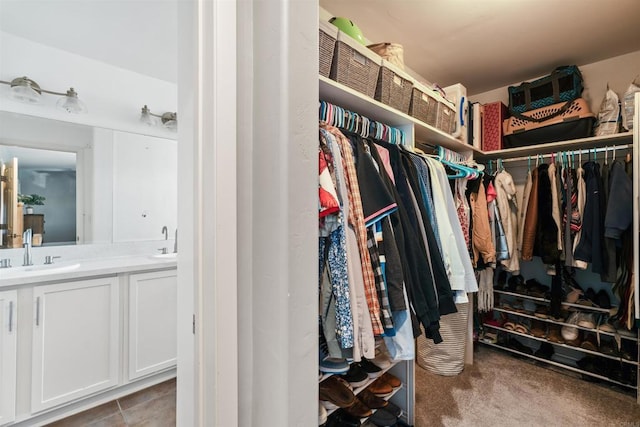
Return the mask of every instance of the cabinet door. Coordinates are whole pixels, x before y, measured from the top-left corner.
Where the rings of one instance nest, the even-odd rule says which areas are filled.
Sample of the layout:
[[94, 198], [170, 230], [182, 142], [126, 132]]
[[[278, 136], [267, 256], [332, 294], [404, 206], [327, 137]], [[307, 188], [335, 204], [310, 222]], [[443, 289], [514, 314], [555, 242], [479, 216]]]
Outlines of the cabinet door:
[[134, 274], [129, 277], [129, 379], [131, 380], [168, 368], [175, 366], [177, 351], [177, 277], [175, 269], [168, 271]]
[[34, 321], [32, 367], [32, 413], [48, 408], [118, 385], [119, 349], [119, 332], [120, 328], [119, 311], [118, 280], [114, 277], [101, 278], [34, 287]]
[[0, 292], [0, 403], [0, 425], [14, 421], [15, 417], [16, 375], [16, 347], [17, 291], [8, 291]]

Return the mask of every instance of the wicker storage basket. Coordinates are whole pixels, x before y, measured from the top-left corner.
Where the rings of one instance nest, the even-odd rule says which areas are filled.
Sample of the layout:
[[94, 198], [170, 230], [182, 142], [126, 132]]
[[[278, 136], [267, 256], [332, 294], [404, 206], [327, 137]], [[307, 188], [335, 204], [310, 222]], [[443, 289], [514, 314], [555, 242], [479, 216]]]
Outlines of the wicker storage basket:
[[375, 94], [375, 99], [383, 103], [404, 113], [408, 113], [411, 99], [413, 84], [412, 78], [398, 67], [383, 59], [377, 83]]
[[434, 91], [424, 85], [414, 81], [409, 111], [409, 115], [435, 128], [438, 115], [438, 100], [435, 98]]
[[456, 126], [455, 105], [443, 98], [441, 96], [438, 105], [438, 115], [436, 125], [436, 127], [444, 132], [449, 134], [453, 134], [456, 130]]
[[325, 21], [320, 21], [319, 26], [319, 74], [324, 77], [329, 77], [331, 71], [331, 67], [334, 55], [335, 46], [338, 33], [338, 28], [332, 24]]
[[381, 62], [381, 58], [376, 54], [347, 35], [339, 31], [337, 38], [336, 46], [332, 64], [330, 78], [370, 97], [373, 98], [375, 94]]
[[503, 122], [504, 140], [505, 147], [515, 147], [559, 141], [562, 140], [584, 138], [592, 135], [595, 116], [589, 109], [588, 105], [582, 97], [565, 103], [560, 103], [512, 116]]

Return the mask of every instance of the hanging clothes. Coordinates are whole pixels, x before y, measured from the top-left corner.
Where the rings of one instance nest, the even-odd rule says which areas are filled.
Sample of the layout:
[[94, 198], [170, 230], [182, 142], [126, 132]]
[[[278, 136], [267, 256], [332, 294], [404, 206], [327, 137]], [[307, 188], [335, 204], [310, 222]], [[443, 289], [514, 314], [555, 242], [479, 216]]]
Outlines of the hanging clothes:
[[562, 253], [563, 250], [563, 231], [562, 227], [561, 198], [559, 190], [559, 185], [560, 181], [557, 176], [557, 168], [555, 162], [553, 161], [549, 164], [548, 173], [550, 182], [552, 203], [552, 215], [557, 231], [556, 241], [557, 243], [557, 250]]
[[503, 169], [496, 176], [494, 181], [497, 194], [497, 203], [499, 212], [507, 242], [509, 258], [500, 262], [506, 270], [515, 275], [519, 274], [520, 269], [517, 246], [517, 232], [518, 228], [517, 215], [516, 188], [512, 177], [507, 171]]
[[522, 240], [522, 260], [529, 261], [533, 259], [533, 251], [536, 235], [538, 215], [538, 170], [537, 168], [532, 171], [532, 177], [531, 190], [527, 204], [527, 208], [524, 221]]
[[[343, 348], [341, 354], [336, 354], [337, 350], [328, 340], [328, 346], [331, 357], [339, 357], [352, 358], [356, 361], [360, 361], [362, 357], [371, 358], [375, 357], [375, 341], [364, 289], [364, 281], [360, 259], [357, 238], [354, 228], [345, 221], [346, 240], [347, 270], [350, 294], [350, 305], [352, 314], [353, 334], [354, 345], [351, 350]], [[344, 218], [350, 218], [350, 209], [348, 191], [344, 174], [344, 167], [335, 167], [334, 171], [338, 196], [341, 203]], [[340, 150], [332, 134], [321, 128], [320, 135], [321, 142], [325, 142], [331, 151], [335, 165], [342, 165], [342, 159]], [[331, 330], [331, 325], [325, 325], [325, 330]]]
[[360, 195], [360, 188], [357, 176], [353, 154], [353, 149], [350, 142], [337, 128], [323, 124], [323, 128], [332, 133], [341, 151], [347, 186], [349, 196], [350, 212], [350, 216], [349, 221], [354, 227], [358, 241], [358, 245], [361, 264], [365, 286], [365, 292], [367, 304], [371, 319], [374, 335], [382, 335], [384, 331], [380, 317], [380, 304], [378, 300], [376, 283], [369, 252], [367, 245], [367, 235], [364, 217], [364, 212]]
[[491, 237], [491, 232], [487, 202], [483, 180], [481, 177], [470, 181], [468, 190], [471, 209], [472, 237], [473, 255], [473, 263], [474, 267], [479, 267], [482, 265], [496, 262], [496, 253], [495, 246]]
[[582, 226], [584, 214], [584, 210], [586, 201], [586, 183], [584, 179], [584, 170], [580, 164], [576, 172], [576, 198], [575, 209], [572, 204], [571, 226], [569, 230], [572, 234], [565, 232], [568, 237], [567, 241], [571, 246], [566, 248], [565, 252], [571, 261], [571, 264], [564, 264], [582, 269], [586, 269], [588, 266], [586, 262], [575, 259], [573, 253], [578, 245], [582, 235]]
[[551, 183], [549, 175], [549, 165], [545, 163], [539, 165], [538, 169], [538, 187], [537, 191], [538, 197], [538, 210], [536, 228], [536, 237], [534, 241], [534, 246], [533, 255], [537, 255], [541, 258], [543, 263], [548, 264], [555, 272], [555, 265], [559, 260], [558, 241], [557, 243], [558, 231], [557, 226], [552, 214], [553, 201]]
[[[466, 292], [477, 292], [478, 286], [470, 259], [468, 253], [466, 241], [462, 232], [462, 227], [459, 220], [455, 202], [449, 186], [449, 181], [445, 170], [442, 164], [434, 159], [426, 158], [422, 160], [428, 164], [432, 179], [434, 197], [443, 202], [436, 205], [436, 214], [438, 225], [448, 223], [453, 237], [451, 241], [451, 250], [449, 253], [451, 264], [450, 263], [451, 270], [448, 269], [451, 286], [453, 290], [463, 291], [456, 300], [457, 303], [466, 303]], [[454, 277], [461, 282], [460, 288], [454, 287]], [[438, 215], [439, 210], [438, 206], [444, 207], [442, 214]]]
[[574, 251], [574, 257], [578, 260], [591, 263], [592, 272], [599, 274], [604, 272], [606, 267], [603, 256], [603, 218], [601, 206], [601, 202], [602, 186], [599, 172], [600, 168], [598, 164], [592, 161], [584, 163], [586, 187], [586, 198], [581, 239]]
[[526, 213], [527, 212], [529, 199], [532, 186], [532, 174], [530, 169], [528, 169], [522, 198], [520, 205], [520, 209], [518, 213], [518, 252], [520, 257], [522, 258], [522, 246]]

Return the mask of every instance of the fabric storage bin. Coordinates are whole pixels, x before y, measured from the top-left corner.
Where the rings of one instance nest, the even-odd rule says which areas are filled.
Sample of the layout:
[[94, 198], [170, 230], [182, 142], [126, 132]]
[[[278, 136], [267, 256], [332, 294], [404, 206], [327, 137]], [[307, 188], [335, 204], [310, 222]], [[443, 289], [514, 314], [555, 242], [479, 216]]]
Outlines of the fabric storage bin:
[[448, 134], [453, 134], [456, 129], [456, 112], [454, 104], [438, 95], [440, 99], [438, 103], [438, 112], [436, 126], [439, 129]]
[[406, 114], [409, 110], [413, 86], [413, 79], [406, 73], [399, 68], [388, 61], [383, 59], [381, 64], [381, 68], [379, 74], [375, 94], [375, 99]]
[[334, 55], [335, 46], [339, 30], [337, 27], [330, 23], [325, 21], [320, 21], [319, 26], [319, 74], [324, 77], [329, 77], [331, 71], [331, 67]]
[[506, 148], [523, 146], [590, 137], [593, 133], [593, 124], [596, 116], [590, 112], [588, 105], [582, 97], [572, 101], [561, 103], [520, 114], [513, 115], [503, 122], [504, 144]]
[[409, 110], [409, 115], [435, 128], [438, 115], [438, 100], [435, 98], [434, 91], [426, 86], [417, 82], [414, 82]]
[[506, 105], [501, 102], [494, 102], [483, 105], [484, 113], [482, 125], [482, 143], [481, 147], [483, 151], [493, 151], [502, 149], [503, 143], [503, 122], [508, 116], [508, 110]]
[[469, 303], [461, 303], [456, 304], [457, 312], [445, 315], [440, 318], [440, 333], [444, 342], [435, 345], [432, 340], [425, 338], [424, 334], [419, 336], [416, 341], [417, 346], [416, 353], [416, 363], [421, 367], [437, 375], [448, 376], [458, 375], [463, 371], [464, 367], [468, 328], [469, 310]]
[[349, 36], [344, 33], [339, 31], [338, 33], [334, 55], [331, 69], [330, 78], [342, 84], [368, 96], [373, 98], [375, 94], [381, 62], [381, 58], [376, 54]]

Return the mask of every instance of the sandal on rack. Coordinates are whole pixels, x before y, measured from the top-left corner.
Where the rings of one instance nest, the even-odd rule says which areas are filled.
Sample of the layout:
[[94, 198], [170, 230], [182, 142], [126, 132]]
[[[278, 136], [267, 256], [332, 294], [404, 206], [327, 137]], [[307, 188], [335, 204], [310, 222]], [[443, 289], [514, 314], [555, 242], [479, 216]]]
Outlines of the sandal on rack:
[[515, 327], [514, 331], [523, 334], [531, 334], [531, 332], [528, 326], [522, 323], [519, 323], [515, 325]]
[[508, 321], [503, 324], [504, 329], [515, 331], [516, 324], [515, 323], [511, 321]]

